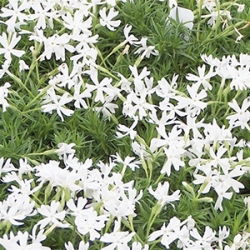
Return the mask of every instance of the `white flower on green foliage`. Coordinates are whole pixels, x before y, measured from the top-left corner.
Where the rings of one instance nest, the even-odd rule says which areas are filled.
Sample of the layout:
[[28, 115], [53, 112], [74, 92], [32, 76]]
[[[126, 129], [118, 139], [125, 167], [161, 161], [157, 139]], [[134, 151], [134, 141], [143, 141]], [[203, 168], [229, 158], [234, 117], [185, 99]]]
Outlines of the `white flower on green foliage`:
[[100, 20], [100, 24], [103, 26], [105, 26], [112, 31], [114, 31], [121, 23], [121, 21], [119, 20], [111, 20], [118, 16], [118, 11], [115, 11], [114, 7], [108, 10], [107, 10], [106, 6], [99, 11], [99, 13], [101, 18]]
[[38, 237], [34, 238], [33, 235], [29, 235], [29, 233], [28, 232], [24, 232], [18, 231], [16, 235], [15, 236], [13, 232], [11, 232], [9, 236], [5, 234], [1, 239], [0, 237], [0, 244], [7, 250], [14, 250], [12, 249], [19, 250], [24, 250], [22, 249], [30, 250], [34, 249], [39, 250], [48, 250], [52, 249], [50, 247], [46, 247], [41, 244], [41, 240], [42, 241], [46, 238], [42, 233], [38, 234]]
[[38, 213], [42, 215], [44, 218], [39, 221], [38, 221], [37, 225], [39, 225], [42, 229], [44, 228], [48, 225], [52, 225], [56, 227], [66, 228], [70, 227], [68, 223], [64, 223], [64, 219], [66, 215], [66, 211], [63, 210], [60, 203], [56, 201], [53, 200], [50, 205], [43, 205], [39, 208], [37, 209]]
[[115, 224], [113, 232], [109, 233], [105, 233], [99, 240], [103, 242], [109, 244], [109, 245], [101, 249], [106, 250], [110, 250], [121, 249], [128, 250], [130, 249], [128, 245], [134, 235], [133, 231], [131, 234], [129, 231], [120, 231], [120, 223], [119, 221], [115, 221]]
[[168, 194], [169, 190], [169, 183], [167, 182], [162, 183], [164, 184], [159, 183], [155, 191], [153, 191], [152, 187], [149, 187], [149, 193], [154, 196], [155, 200], [156, 198], [158, 202], [161, 206], [163, 206], [168, 203], [171, 203], [180, 199], [180, 190], [176, 190], [173, 194], [170, 195]]
[[8, 94], [9, 94], [9, 90], [10, 86], [11, 86], [9, 82], [7, 82], [2, 86], [0, 88], [0, 104], [2, 107], [2, 111], [5, 112], [7, 108], [8, 107], [10, 106], [7, 100]]
[[63, 115], [70, 116], [75, 112], [65, 107], [65, 104], [67, 104], [71, 102], [72, 100], [72, 98], [67, 92], [62, 95], [63, 96], [56, 95], [56, 94], [53, 88], [50, 88], [48, 92], [47, 90], [47, 97], [46, 95], [44, 102], [43, 100], [42, 111], [45, 112], [52, 113], [53, 109], [54, 111], [55, 109], [63, 122], [64, 118]]
[[17, 33], [9, 34], [5, 33], [5, 32], [0, 35], [0, 43], [1, 45], [0, 50], [0, 54], [4, 54], [5, 59], [9, 61], [11, 61], [13, 55], [17, 57], [20, 57], [24, 55], [26, 51], [15, 49], [16, 46], [19, 42], [21, 38], [21, 36], [17, 36]]

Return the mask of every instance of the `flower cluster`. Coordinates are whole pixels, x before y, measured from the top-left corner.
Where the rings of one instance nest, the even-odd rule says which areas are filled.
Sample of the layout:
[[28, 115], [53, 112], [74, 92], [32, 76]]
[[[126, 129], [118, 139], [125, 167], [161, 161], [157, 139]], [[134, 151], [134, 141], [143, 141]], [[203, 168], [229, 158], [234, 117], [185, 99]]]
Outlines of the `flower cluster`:
[[[0, 100], [1, 116], [15, 112], [33, 122], [36, 118], [25, 117], [30, 111], [53, 119], [62, 126], [68, 121], [75, 121], [77, 112], [93, 112], [113, 127], [114, 138], [129, 149], [125, 152], [119, 148], [113, 153], [106, 152], [106, 159], [78, 156], [79, 147], [75, 141], [60, 140], [56, 149], [47, 139], [46, 151], [22, 154], [18, 152], [14, 155], [0, 158], [0, 184], [5, 187], [0, 202], [0, 238], [0, 245], [8, 250], [19, 249], [54, 249], [46, 242], [54, 232], [73, 232], [75, 237], [62, 243], [66, 250], [78, 250], [96, 249], [113, 250], [184, 249], [188, 250], [219, 249], [227, 250], [248, 249], [250, 242], [250, 200], [245, 198], [246, 208], [241, 193], [246, 184], [242, 179], [249, 177], [250, 85], [250, 54], [226, 55], [221, 58], [203, 54], [200, 59], [203, 63], [183, 76], [176, 74], [156, 76], [147, 61], [159, 57], [159, 50], [147, 36], [136, 37], [132, 25], [122, 23], [119, 7], [134, 1], [96, 0], [45, 0], [10, 0], [0, 10], [2, 27], [0, 37], [0, 58], [3, 62], [0, 69], [0, 79], [5, 82], [0, 87]], [[190, 212], [189, 216], [183, 215], [183, 202], [197, 209], [207, 207], [210, 215], [224, 213], [231, 219], [226, 203], [236, 198], [243, 211], [232, 229], [227, 223], [216, 222], [217, 227], [205, 222], [197, 214]], [[231, 18], [230, 8], [237, 7], [240, 13], [245, 7], [237, 3], [221, 3], [220, 9], [217, 1], [205, 0], [196, 2], [202, 19], [208, 19], [208, 24], [214, 27], [221, 21], [225, 27]], [[168, 0], [169, 14], [166, 18], [166, 27], [173, 20], [187, 28], [190, 36], [194, 31], [196, 14], [190, 10], [180, 7], [175, 0]], [[104, 35], [120, 32], [122, 37], [120, 43], [110, 50], [101, 46]], [[126, 71], [112, 70], [126, 54], [134, 55], [126, 66]], [[24, 110], [20, 110], [15, 98], [22, 95], [23, 90], [25, 94], [21, 103], [25, 103]], [[32, 45], [28, 51], [23, 43], [25, 39]], [[28, 78], [34, 75], [38, 78], [36, 85]], [[189, 42], [190, 37], [185, 37], [184, 41]], [[248, 215], [248, 230], [245, 220]], [[202, 10], [210, 14], [201, 15]], [[18, 73], [13, 69], [17, 65]], [[29, 102], [27, 96], [33, 97]], [[112, 58], [118, 53], [118, 58]]]
[[[244, 4], [240, 4], [235, 2], [227, 4], [225, 3], [219, 3], [222, 2], [223, 1], [211, 0], [197, 0], [197, 4], [201, 6], [201, 8], [206, 10], [210, 13], [202, 16], [203, 18], [208, 20], [207, 21], [208, 25], [215, 26], [218, 20], [222, 23], [223, 27], [227, 27], [229, 22], [232, 18], [230, 10], [231, 8], [235, 7], [237, 8], [237, 12], [241, 13], [244, 10], [245, 6]], [[220, 4], [219, 10], [218, 8], [219, 4]]]

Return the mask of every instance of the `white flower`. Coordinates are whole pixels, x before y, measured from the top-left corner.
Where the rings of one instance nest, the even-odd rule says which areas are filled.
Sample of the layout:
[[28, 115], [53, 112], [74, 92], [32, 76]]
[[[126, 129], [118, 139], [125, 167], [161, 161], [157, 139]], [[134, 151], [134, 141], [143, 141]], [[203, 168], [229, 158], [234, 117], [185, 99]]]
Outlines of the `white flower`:
[[94, 87], [94, 88], [96, 92], [95, 102], [99, 102], [104, 103], [107, 98], [104, 94], [107, 94], [109, 98], [115, 96], [117, 93], [117, 89], [111, 85], [112, 81], [112, 79], [110, 78], [105, 77], [105, 78], [100, 81], [102, 82], [96, 81], [94, 81], [95, 86]]
[[7, 25], [7, 31], [10, 32], [15, 32], [16, 27], [17, 28], [20, 28], [20, 25], [25, 23], [24, 21], [29, 17], [23, 12], [29, 7], [28, 5], [28, 1], [24, 1], [20, 2], [15, 0], [9, 0], [8, 2], [8, 6], [5, 6], [1, 8], [1, 12], [0, 16], [5, 19], [6, 17], [10, 17], [9, 18], [6, 22], [1, 21], [1, 23], [3, 23]]
[[9, 82], [7, 82], [2, 86], [0, 88], [0, 105], [2, 105], [2, 111], [5, 112], [7, 107], [9, 107], [9, 105], [6, 99], [8, 95], [9, 91], [9, 87], [11, 86]]
[[124, 125], [120, 124], [118, 125], [116, 134], [118, 138], [122, 138], [128, 135], [129, 135], [131, 140], [134, 140], [135, 136], [136, 138], [137, 132], [133, 129], [135, 129], [138, 123], [138, 119], [137, 116], [134, 120], [133, 125], [132, 123], [131, 127], [128, 127]]
[[115, 113], [115, 111], [118, 107], [118, 105], [110, 102], [108, 101], [104, 102], [101, 107], [95, 107], [94, 110], [96, 110], [98, 112], [102, 112], [103, 116], [109, 120], [110, 120], [111, 116]]
[[83, 21], [83, 18], [84, 14], [82, 10], [77, 10], [73, 15], [68, 12], [63, 16], [62, 17], [64, 23], [64, 27], [70, 30], [72, 30], [72, 37], [76, 37], [78, 35], [82, 32], [86, 32], [90, 35], [91, 35], [91, 31], [89, 29], [91, 26], [92, 22], [92, 18], [88, 18], [87, 20]]
[[128, 95], [126, 100], [123, 105], [123, 114], [124, 114], [132, 118], [138, 117], [139, 119], [140, 120], [141, 120], [148, 115], [148, 111], [154, 112], [155, 108], [155, 105], [152, 104], [147, 101], [147, 96], [148, 98], [146, 91], [143, 91], [140, 96], [138, 96], [133, 92], [132, 92]]
[[19, 71], [21, 72], [25, 70], [28, 70], [29, 68], [29, 67], [23, 60], [19, 60]]
[[202, 67], [198, 67], [198, 76], [197, 76], [193, 74], [189, 74], [186, 76], [187, 80], [197, 82], [195, 83], [199, 85], [202, 84], [205, 89], [206, 90], [210, 90], [212, 89], [212, 85], [209, 82], [210, 78], [214, 76], [216, 73], [213, 72], [212, 68], [210, 68], [210, 70], [206, 75], [205, 73], [206, 67], [204, 64]]
[[131, 45], [138, 44], [138, 40], [134, 35], [130, 34], [129, 34], [132, 28], [132, 26], [127, 24], [126, 25], [123, 30], [125, 38], [126, 38], [125, 42], [127, 43], [127, 42]]
[[200, 236], [200, 235], [197, 229], [195, 227], [194, 229], [190, 231], [190, 235], [195, 239], [193, 245], [199, 249], [212, 249], [211, 246], [211, 245], [216, 239], [215, 235], [216, 233], [210, 227], [206, 226], [205, 231], [203, 235], [204, 236]]
[[9, 60], [5, 60], [3, 64], [2, 63], [2, 68], [0, 70], [0, 78], [2, 78], [5, 74], [6, 73], [10, 73], [8, 71], [11, 64], [11, 61]]
[[20, 159], [19, 162], [18, 175], [21, 176], [24, 174], [33, 172], [34, 170], [34, 168], [30, 165], [27, 163], [27, 159], [26, 158], [24, 159]]
[[162, 206], [163, 206], [168, 203], [171, 203], [175, 201], [179, 200], [180, 196], [180, 190], [175, 191], [172, 195], [170, 195], [168, 194], [169, 190], [169, 184], [167, 181], [163, 183], [164, 184], [159, 183], [155, 191], [154, 192], [151, 186], [150, 186], [148, 190], [150, 191], [148, 192], [156, 198], [154, 199], [157, 199], [159, 204]]
[[84, 209], [76, 216], [75, 220], [75, 224], [79, 233], [83, 235], [89, 234], [90, 236], [90, 240], [92, 241], [100, 237], [100, 235], [99, 230], [100, 232], [102, 228], [104, 228], [106, 220], [107, 220], [107, 216], [103, 215], [98, 216], [97, 212], [92, 208], [94, 207], [89, 207], [91, 208]]
[[194, 116], [192, 117], [199, 115], [202, 109], [203, 110], [207, 105], [207, 103], [201, 100], [208, 96], [207, 95], [206, 91], [203, 89], [199, 92], [198, 93], [200, 85], [196, 83], [191, 86], [187, 86], [187, 90], [190, 96], [190, 98], [182, 97], [183, 96], [178, 96], [175, 98], [179, 101], [179, 105], [185, 107], [187, 107], [187, 112], [189, 112], [189, 115]]
[[[136, 66], [129, 66], [129, 68], [132, 74], [133, 78], [133, 83], [135, 87], [135, 93], [138, 95], [142, 95], [142, 92], [147, 94], [151, 94], [152, 89], [152, 85], [154, 84], [150, 84], [152, 83], [147, 81], [148, 78], [146, 77], [150, 75], [150, 73], [147, 69], [147, 67], [144, 67], [140, 73], [139, 75], [138, 70]], [[149, 84], [149, 86], [146, 85]]]
[[142, 46], [138, 48], [135, 52], [135, 54], [140, 54], [143, 59], [144, 55], [147, 59], [148, 58], [150, 57], [150, 55], [158, 56], [159, 54], [159, 53], [155, 48], [155, 46], [149, 46], [147, 45], [147, 41], [148, 39], [144, 37], [145, 38], [143, 38], [136, 44]]
[[54, 77], [50, 79], [49, 84], [51, 84], [53, 86], [66, 87], [70, 90], [73, 86], [75, 90], [76, 84], [79, 84], [81, 87], [81, 83], [78, 78], [79, 78], [77, 72], [75, 72], [76, 70], [78, 71], [77, 67], [75, 66], [71, 72], [69, 72], [69, 68], [67, 64], [65, 62], [58, 67], [58, 69], [60, 72], [60, 74], [58, 74]]
[[171, 168], [172, 166], [178, 171], [180, 167], [184, 167], [184, 162], [182, 159], [182, 157], [185, 152], [185, 144], [184, 137], [180, 135], [182, 131], [176, 126], [174, 126], [167, 136], [167, 134], [165, 130], [165, 126], [158, 126], [157, 130], [159, 134], [164, 139], [157, 138], [153, 138], [151, 141], [150, 148], [152, 152], [155, 152], [158, 148], [162, 148], [166, 156], [166, 160], [162, 168], [161, 172], [162, 174], [167, 173], [168, 177], [171, 173]]
[[119, 12], [114, 9], [113, 7], [110, 9], [108, 15], [107, 12], [107, 8], [105, 7], [103, 7], [99, 12], [101, 18], [100, 20], [100, 24], [103, 26], [105, 26], [112, 31], [113, 31], [120, 25], [121, 21], [119, 20], [113, 21], [112, 19], [116, 17], [117, 16]]
[[102, 188], [101, 192], [101, 196], [104, 208], [110, 214], [114, 217], [117, 217], [118, 219], [130, 216], [134, 216], [136, 215], [135, 210], [135, 205], [142, 196], [142, 195], [141, 191], [137, 196], [137, 191], [132, 186], [132, 182], [127, 183], [123, 183], [120, 178], [122, 178], [120, 174], [115, 174], [117, 175], [114, 175], [115, 180], [115, 185], [111, 190], [106, 186]]
[[76, 183], [80, 178], [79, 174], [75, 171], [70, 171], [66, 168], [63, 168], [59, 167], [60, 162], [54, 161], [49, 161], [49, 163], [45, 164], [41, 164], [35, 167], [36, 171], [35, 175], [40, 178], [37, 180], [43, 183], [49, 181], [52, 186], [52, 187], [57, 186], [67, 188], [71, 190], [71, 192], [74, 192], [80, 189], [80, 188]]
[[36, 214], [36, 212], [34, 209], [35, 202], [29, 200], [31, 199], [26, 195], [14, 194], [16, 195], [9, 195], [7, 199], [0, 202], [0, 221], [2, 220], [7, 221], [14, 225], [18, 226], [23, 224], [22, 220], [23, 221], [28, 216], [32, 216]]
[[61, 96], [56, 95], [56, 94], [53, 88], [51, 88], [47, 91], [47, 95], [45, 100], [43, 101], [42, 110], [44, 112], [52, 113], [53, 110], [56, 110], [62, 121], [64, 121], [63, 114], [67, 116], [70, 116], [75, 112], [63, 106], [72, 101], [72, 98], [67, 92], [65, 93]]
[[230, 12], [231, 11], [223, 10], [212, 10], [210, 13], [210, 14], [200, 16], [203, 18], [209, 18], [208, 22], [207, 20], [208, 25], [214, 26], [216, 24], [216, 20], [219, 18], [220, 18], [222, 23], [223, 23], [223, 28], [226, 24], [227, 26], [227, 21], [231, 19], [232, 19]]
[[178, 75], [174, 75], [170, 83], [164, 78], [158, 81], [156, 88], [156, 93], [159, 97], [164, 98], [164, 101], [165, 99], [168, 103], [170, 98], [174, 98], [175, 94], [175, 91], [177, 87], [177, 83]]
[[2, 156], [0, 159], [0, 175], [1, 177], [2, 173], [8, 173], [12, 171], [15, 171], [16, 169], [13, 164], [12, 164], [10, 159], [5, 160]]
[[60, 202], [55, 201], [53, 200], [50, 205], [43, 205], [39, 208], [37, 210], [41, 215], [45, 217], [45, 218], [41, 220], [36, 224], [38, 225], [42, 228], [46, 227], [48, 225], [53, 225], [57, 227], [66, 228], [70, 227], [69, 226], [67, 223], [63, 223], [66, 213], [64, 210], [62, 210]]
[[132, 247], [132, 249], [130, 250], [148, 250], [149, 248], [149, 246], [148, 245], [144, 245], [144, 247], [140, 244], [142, 243], [137, 242], [133, 242]]
[[71, 210], [73, 215], [76, 217], [81, 215], [81, 214], [85, 215], [84, 208], [86, 205], [88, 201], [86, 201], [88, 200], [82, 197], [81, 197], [77, 199], [77, 203], [76, 205], [73, 199], [70, 199], [67, 203], [67, 207]]
[[[214, 188], [218, 196], [215, 204], [214, 209], [217, 210], [223, 211], [222, 203], [224, 199], [228, 199], [228, 200], [232, 198], [233, 192], [228, 192], [228, 187], [222, 186], [224, 185], [219, 183], [214, 187], [216, 188]], [[241, 187], [242, 188], [244, 188], [243, 184]]]
[[176, 217], [172, 217], [174, 218], [171, 218], [169, 223], [167, 227], [165, 224], [161, 227], [161, 229], [156, 231], [149, 235], [149, 241], [153, 241], [160, 237], [161, 237], [161, 244], [165, 246], [168, 250], [170, 244], [172, 243], [179, 238], [181, 224], [180, 220]]
[[[233, 178], [241, 176], [246, 172], [240, 167], [242, 166], [237, 166], [231, 169], [231, 163], [235, 158], [221, 158], [227, 150], [222, 146], [220, 146], [217, 151], [217, 153], [214, 152], [214, 149], [210, 148], [209, 153], [210, 151], [210, 159], [201, 159], [200, 163], [196, 164], [196, 173], [194, 174], [195, 180], [192, 182], [195, 184], [202, 184], [201, 193], [208, 193], [212, 187], [218, 195], [215, 205], [215, 210], [220, 209], [222, 212], [223, 208], [222, 205], [223, 199], [231, 199], [233, 192], [229, 189], [233, 189], [234, 192], [238, 193], [241, 188], [244, 188], [244, 185], [238, 181]], [[197, 174], [198, 171], [202, 171], [204, 174]]]
[[242, 129], [246, 128], [246, 129], [250, 130], [250, 125], [249, 127], [250, 119], [250, 113], [249, 109], [250, 105], [250, 98], [246, 98], [243, 102], [241, 107], [239, 107], [239, 106], [235, 99], [230, 103], [229, 104], [230, 107], [236, 111], [236, 114], [231, 115], [227, 116], [227, 119], [229, 120], [231, 128], [240, 127]]
[[17, 36], [16, 32], [15, 34], [14, 32], [11, 37], [9, 34], [9, 38], [8, 38], [6, 33], [2, 33], [2, 34], [0, 37], [0, 43], [3, 48], [0, 48], [0, 54], [4, 54], [5, 59], [11, 61], [12, 57], [12, 55], [17, 56], [15, 57], [20, 57], [25, 54], [25, 51], [21, 50], [14, 49], [18, 42], [20, 41], [21, 37], [22, 36]]
[[[41, 241], [42, 241], [47, 237], [42, 237], [41, 233], [38, 238], [32, 238], [32, 236], [27, 233], [29, 232], [24, 232], [18, 231], [16, 235], [15, 235], [11, 232], [9, 236], [5, 234], [2, 239], [1, 237], [0, 240], [0, 244], [7, 250], [24, 250], [22, 249], [29, 250], [49, 250], [52, 248], [42, 246]], [[30, 242], [30, 239], [32, 239], [32, 242]]]
[[75, 143], [69, 143], [71, 144], [63, 143], [59, 143], [58, 146], [59, 147], [56, 151], [57, 155], [58, 153], [59, 159], [65, 159], [68, 154], [73, 154], [73, 155], [75, 154], [75, 150], [73, 149], [72, 149], [75, 145]]
[[51, 77], [48, 83], [49, 83], [49, 85], [55, 89], [58, 87], [71, 89], [71, 88], [75, 86], [78, 81], [78, 78], [76, 74], [73, 73], [75, 72], [69, 72], [69, 69], [67, 64], [65, 62], [58, 67], [58, 70], [61, 72], [53, 77]]
[[217, 142], [218, 143], [228, 142], [229, 143], [233, 143], [233, 137], [231, 131], [231, 129], [227, 128], [226, 130], [225, 126], [220, 127], [217, 123], [215, 119], [214, 119], [212, 123], [207, 124], [203, 124], [204, 128], [205, 142], [210, 144], [211, 143]]
[[237, 9], [237, 10], [239, 13], [243, 12], [243, 11], [245, 8], [245, 4], [239, 4], [235, 3], [235, 6], [239, 7]]
[[115, 221], [115, 225], [114, 230], [112, 233], [106, 233], [101, 237], [100, 241], [104, 242], [105, 243], [112, 243], [106, 247], [102, 248], [102, 250], [112, 250], [117, 249], [130, 250], [128, 244], [131, 240], [135, 233], [129, 233], [128, 231], [124, 232], [121, 232], [120, 230], [120, 226], [118, 221]]
[[207, 94], [205, 90], [201, 90], [198, 94], [199, 85], [198, 84], [194, 84], [191, 86], [187, 86], [187, 90], [191, 98], [190, 103], [192, 105], [197, 106], [202, 109], [206, 107], [206, 103], [199, 101], [203, 99], [207, 96]]
[[74, 89], [74, 93], [73, 98], [75, 102], [74, 101], [74, 105], [77, 109], [78, 108], [84, 107], [82, 108], [87, 109], [88, 107], [88, 106], [85, 101], [84, 99], [87, 98], [91, 97], [91, 90], [89, 89], [85, 89], [85, 90], [81, 92], [82, 83], [81, 85], [81, 83], [77, 83], [76, 85], [75, 83]]
[[205, 8], [211, 12], [214, 8], [215, 10], [216, 4], [216, 0], [197, 0], [197, 4], [201, 4], [202, 2], [202, 6], [203, 10]]
[[113, 6], [113, 7], [116, 6], [116, 0], [106, 0], [107, 4]]
[[189, 248], [193, 245], [193, 241], [190, 238], [190, 231], [194, 229], [195, 227], [195, 222], [190, 215], [187, 219], [181, 222], [177, 217], [174, 217], [170, 219], [168, 226], [166, 226], [164, 222], [164, 224], [161, 228], [161, 229], [154, 232], [149, 236], [149, 241], [153, 241], [160, 237], [161, 237], [161, 244], [165, 246], [167, 250], [168, 249], [172, 249], [170, 246], [173, 242], [177, 240], [177, 245], [178, 249], [188, 249], [192, 250], [201, 249], [196, 247], [194, 248]]
[[57, 16], [57, 11], [54, 10], [54, 4], [53, 2], [49, 2], [45, 4], [41, 4], [40, 2], [34, 1], [29, 2], [30, 6], [34, 11], [34, 13], [28, 15], [29, 20], [35, 21], [36, 24], [34, 29], [42, 29], [42, 30], [46, 29], [47, 24], [48, 22], [49, 28], [53, 29], [54, 28], [53, 23], [53, 19], [55, 19], [58, 15]]
[[[89, 248], [89, 243], [84, 243], [82, 240], [79, 244], [79, 246], [78, 250], [88, 250]], [[70, 242], [66, 243], [65, 242], [65, 246], [66, 250], [75, 250], [72, 243]]]
[[25, 179], [23, 180], [17, 180], [18, 186], [12, 185], [11, 186], [8, 190], [9, 191], [13, 194], [10, 194], [15, 196], [15, 197], [19, 195], [23, 195], [21, 197], [27, 196], [27, 200], [28, 198], [28, 197], [40, 189], [42, 185], [41, 184], [36, 186], [32, 189], [31, 183], [33, 182], [33, 179], [28, 179], [30, 180]]
[[238, 250], [242, 249], [247, 250], [249, 248], [250, 234], [249, 232], [243, 232], [242, 234], [238, 233], [234, 238], [233, 243], [230, 247], [229, 249], [229, 247], [224, 250]]
[[210, 147], [209, 151], [210, 155], [209, 165], [214, 166], [212, 167], [217, 168], [221, 167], [224, 173], [227, 173], [230, 167], [230, 158], [224, 157], [226, 158], [222, 158], [223, 156], [227, 151], [227, 149], [223, 147], [225, 146], [220, 146], [217, 150], [216, 154], [213, 148], [214, 147]]
[[40, 56], [40, 60], [51, 59], [51, 58], [54, 52], [56, 59], [56, 60], [60, 60], [65, 61], [65, 50], [67, 50], [72, 53], [76, 50], [75, 49], [72, 45], [69, 44], [71, 38], [69, 34], [65, 33], [60, 36], [56, 34], [47, 38], [43, 35], [42, 31], [38, 30], [36, 35], [30, 36], [30, 40], [35, 40], [39, 42], [44, 44], [44, 51]]
[[222, 246], [225, 239], [229, 237], [230, 231], [231, 230], [226, 227], [224, 225], [221, 229], [221, 227], [219, 227], [218, 239], [217, 239], [219, 247], [222, 249]]
[[249, 78], [250, 76], [249, 66], [246, 67], [242, 66], [237, 68], [232, 67], [228, 69], [230, 76], [230, 77], [232, 80], [230, 84], [231, 89], [242, 90], [246, 90], [250, 88]]
[[181, 159], [183, 154], [185, 153], [185, 150], [182, 145], [178, 146], [172, 145], [168, 148], [164, 147], [163, 149], [166, 156], [166, 160], [161, 170], [161, 172], [162, 174], [167, 173], [168, 176], [170, 176], [171, 172], [172, 165], [177, 172], [180, 168], [180, 167], [184, 167], [184, 161]]
[[132, 147], [133, 152], [138, 156], [141, 158], [148, 158], [150, 157], [150, 153], [148, 153], [148, 151], [146, 149], [145, 145], [141, 143], [140, 145], [137, 141], [133, 141], [131, 145]]
[[122, 164], [124, 168], [128, 167], [132, 169], [133, 171], [137, 168], [139, 168], [140, 161], [136, 160], [135, 161], [135, 157], [126, 156], [124, 160], [121, 157], [118, 153], [117, 154], [113, 156], [115, 160], [115, 162], [120, 163]]

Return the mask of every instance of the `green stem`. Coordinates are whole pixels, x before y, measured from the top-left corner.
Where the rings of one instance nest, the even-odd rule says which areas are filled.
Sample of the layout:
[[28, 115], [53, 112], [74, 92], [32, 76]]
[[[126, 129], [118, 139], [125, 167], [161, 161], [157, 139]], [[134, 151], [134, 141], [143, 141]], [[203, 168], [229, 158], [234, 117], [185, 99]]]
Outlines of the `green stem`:
[[146, 233], [146, 238], [148, 238], [151, 228], [154, 223], [155, 220], [160, 213], [162, 208], [162, 206], [157, 202], [155, 206], [153, 207], [148, 221]]
[[[37, 68], [37, 64], [38, 60], [37, 55], [39, 54], [42, 47], [42, 44], [37, 44], [39, 43], [35, 42], [35, 49], [32, 54], [33, 55], [33, 59], [31, 64], [30, 67], [30, 68], [25, 81], [24, 84], [26, 86], [31, 74], [33, 71], [36, 66]], [[36, 75], [38, 72], [37, 73], [38, 69], [36, 69], [36, 70]]]
[[97, 65], [97, 69], [104, 73], [105, 73], [114, 79], [118, 81], [120, 81], [120, 78], [119, 78], [110, 72], [110, 71], [103, 67], [99, 65]]
[[200, 39], [200, 31], [201, 21], [202, 7], [203, 1], [199, 1], [198, 4], [198, 15], [197, 19], [198, 19], [197, 31], [196, 36], [198, 42]]
[[7, 73], [15, 82], [19, 84], [19, 86], [23, 88], [33, 97], [34, 97], [33, 93], [27, 88], [25, 83], [23, 83], [21, 79], [16, 76], [9, 71], [7, 71]]
[[47, 235], [50, 234], [56, 227], [56, 225], [54, 224], [50, 226], [44, 233], [45, 236], [49, 236]]
[[[43, 89], [38, 95], [35, 95], [37, 96], [30, 101], [32, 102], [30, 102], [25, 106], [27, 107], [31, 106], [34, 102], [45, 94], [50, 87], [51, 89], [51, 86], [49, 85]], [[25, 110], [24, 113], [26, 112]]]
[[[250, 232], [250, 199], [248, 202], [248, 232]], [[248, 199], [249, 199], [249, 198], [248, 197]]]
[[137, 239], [136, 240], [143, 244], [145, 243], [143, 241], [140, 237], [135, 231], [133, 223], [133, 218], [130, 214], [128, 218], [130, 226], [130, 230], [134, 233], [135, 233], [135, 236], [133, 236]]
[[162, 175], [161, 173], [160, 175], [154, 184], [157, 185], [164, 177], [163, 173]]
[[125, 46], [127, 42], [125, 41], [121, 43], [114, 48], [103, 60], [104, 64], [105, 63], [107, 59], [115, 53], [120, 49]]
[[152, 177], [153, 167], [151, 160], [147, 160], [146, 163], [147, 161], [147, 165], [149, 172], [149, 178], [147, 178], [147, 184], [148, 182], [147, 187], [150, 186], [151, 181]]

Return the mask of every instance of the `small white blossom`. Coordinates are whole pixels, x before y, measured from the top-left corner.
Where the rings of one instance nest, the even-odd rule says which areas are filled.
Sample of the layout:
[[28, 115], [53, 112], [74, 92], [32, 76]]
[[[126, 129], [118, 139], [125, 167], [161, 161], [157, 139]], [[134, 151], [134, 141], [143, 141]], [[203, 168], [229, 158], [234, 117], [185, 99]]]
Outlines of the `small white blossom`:
[[114, 11], [116, 10], [112, 7], [109, 11], [107, 15], [107, 8], [105, 7], [103, 7], [99, 12], [101, 18], [100, 20], [100, 24], [103, 26], [105, 26], [112, 31], [114, 31], [121, 23], [121, 21], [119, 20], [115, 20], [117, 21], [111, 20], [116, 17], [117, 17], [118, 13], [118, 11]]
[[179, 200], [180, 196], [180, 190], [175, 191], [174, 193], [170, 195], [168, 194], [169, 190], [169, 183], [167, 182], [162, 183], [164, 184], [159, 183], [155, 191], [154, 192], [151, 186], [149, 188], [149, 193], [155, 197], [155, 199], [157, 199], [159, 204], [162, 206], [163, 206], [168, 203], [171, 203], [175, 201]]
[[65, 159], [67, 155], [72, 154], [74, 155], [75, 154], [75, 150], [73, 148], [75, 145], [75, 143], [69, 143], [71, 144], [63, 143], [59, 143], [58, 146], [59, 147], [56, 151], [57, 155], [58, 153], [59, 159]]
[[14, 49], [20, 40], [21, 38], [21, 36], [17, 36], [16, 32], [15, 34], [14, 32], [13, 35], [8, 37], [6, 33], [2, 33], [0, 36], [0, 43], [3, 48], [0, 48], [0, 54], [4, 54], [5, 59], [9, 61], [13, 60], [12, 59], [12, 55], [17, 56], [15, 57], [20, 57], [25, 54], [25, 51], [21, 50]]
[[63, 223], [63, 221], [66, 215], [66, 211], [62, 210], [60, 202], [55, 201], [53, 200], [50, 205], [43, 205], [39, 208], [37, 209], [38, 213], [40, 213], [45, 218], [40, 220], [37, 224], [38, 225], [42, 228], [46, 227], [48, 225], [53, 225], [56, 227], [67, 228], [70, 226], [66, 223]]
[[64, 119], [63, 115], [70, 116], [74, 113], [74, 111], [64, 107], [64, 105], [70, 103], [72, 100], [72, 98], [67, 92], [65, 93], [61, 96], [56, 95], [56, 94], [53, 88], [51, 88], [47, 91], [47, 95], [45, 100], [43, 101], [42, 110], [44, 112], [52, 113], [53, 110], [56, 110], [62, 121], [64, 121]]
[[6, 99], [8, 96], [10, 86], [11, 86], [9, 82], [7, 82], [2, 86], [0, 88], [0, 104], [2, 107], [2, 111], [5, 112], [7, 108], [8, 107], [10, 106]]

